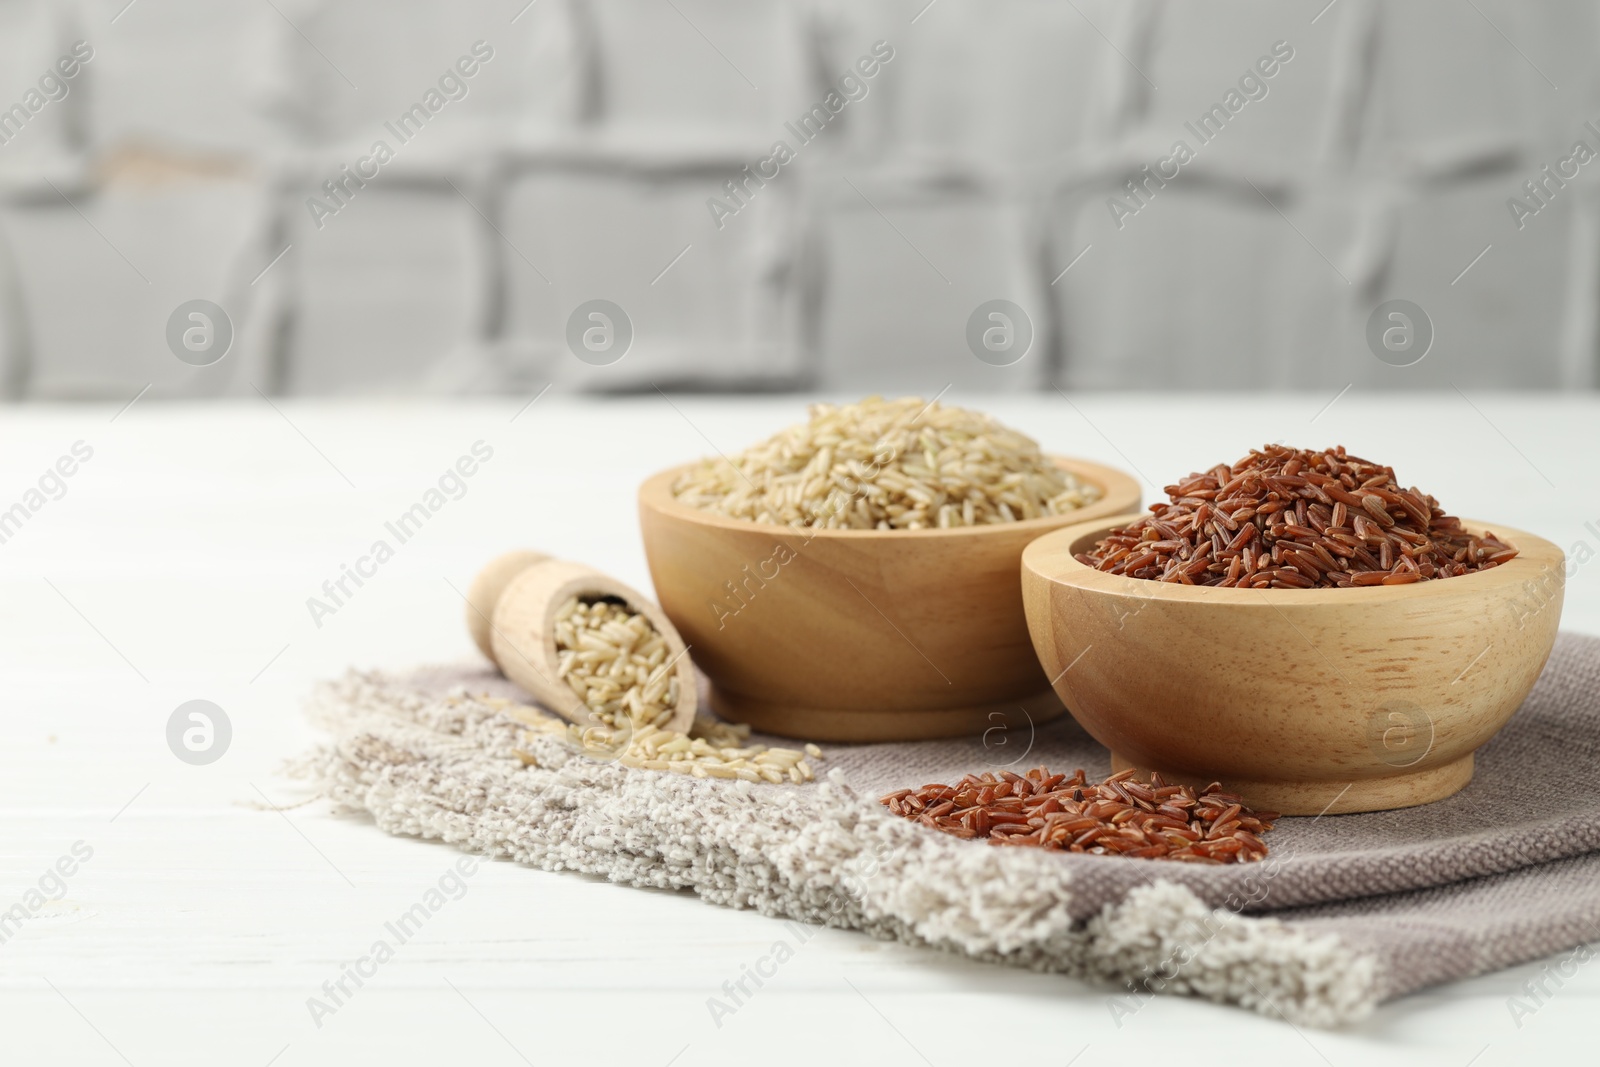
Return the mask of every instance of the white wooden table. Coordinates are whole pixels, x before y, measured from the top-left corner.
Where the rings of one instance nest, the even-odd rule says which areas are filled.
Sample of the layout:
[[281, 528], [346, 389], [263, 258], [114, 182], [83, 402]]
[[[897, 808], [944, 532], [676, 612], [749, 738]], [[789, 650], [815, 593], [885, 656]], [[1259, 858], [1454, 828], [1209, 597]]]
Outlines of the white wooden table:
[[[1505, 1004], [1537, 966], [1482, 977], [1402, 1000], [1347, 1033], [1310, 1032], [1209, 1003], [1162, 998], [1118, 1026], [1103, 988], [971, 963], [835, 931], [818, 931], [748, 1005], [716, 1026], [705, 1002], [785, 933], [780, 922], [675, 896], [491, 863], [319, 1028], [306, 1005], [458, 859], [448, 847], [391, 837], [313, 804], [280, 814], [262, 808], [304, 796], [279, 768], [316, 741], [296, 707], [312, 682], [354, 665], [392, 667], [471, 656], [457, 593], [481, 561], [511, 545], [529, 545], [598, 564], [633, 584], [648, 584], [631, 492], [649, 471], [717, 449], [730, 452], [801, 414], [791, 398], [581, 401], [550, 393], [519, 415], [523, 401], [417, 405], [305, 403], [6, 409], [0, 416], [0, 511], [9, 507], [81, 439], [94, 453], [0, 548], [0, 664], [6, 684], [0, 737], [0, 908], [18, 903], [77, 841], [93, 853], [0, 949], [0, 1040], [5, 1063], [293, 1065], [347, 1063], [570, 1063], [593, 1057], [648, 1066], [754, 1062], [971, 1063], [998, 1054], [1044, 1064], [1104, 1064], [1147, 1050], [1187, 1057], [1217, 1040], [1239, 1062], [1516, 1064], [1592, 1047], [1600, 965], [1583, 969], [1519, 1029]], [[1131, 468], [1161, 483], [1269, 440], [1347, 447], [1391, 464], [1454, 511], [1600, 549], [1600, 400], [1533, 396], [1366, 396], [1294, 395], [1243, 399], [1118, 396], [992, 400], [983, 404], [1052, 449]], [[305, 605], [479, 439], [495, 453], [448, 504], [334, 615], [315, 627]], [[214, 700], [232, 721], [231, 748], [210, 766], [181, 763], [166, 745], [167, 719], [182, 701]], [[1581, 565], [1569, 583], [1565, 625], [1600, 634], [1600, 566]]]

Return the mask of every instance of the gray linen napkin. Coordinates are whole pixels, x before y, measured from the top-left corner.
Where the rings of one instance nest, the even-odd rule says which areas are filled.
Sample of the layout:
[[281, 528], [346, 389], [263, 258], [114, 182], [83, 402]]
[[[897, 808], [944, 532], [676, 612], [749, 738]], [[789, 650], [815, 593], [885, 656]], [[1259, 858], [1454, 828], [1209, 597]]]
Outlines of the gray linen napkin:
[[1516, 964], [1600, 940], [1600, 795], [1592, 781], [1600, 746], [1600, 639], [1564, 634], [1527, 703], [1479, 754], [1474, 781], [1456, 797], [1424, 807], [1388, 812], [1283, 819], [1266, 839], [1273, 853], [1257, 865], [1206, 867], [1009, 848], [956, 839], [888, 815], [875, 798], [885, 792], [1003, 766], [1108, 774], [1108, 754], [1069, 720], [968, 740], [825, 747], [827, 779], [808, 786], [774, 786], [627, 769], [575, 755], [556, 739], [530, 736], [486, 697], [525, 699], [488, 668], [434, 668], [401, 677], [355, 673], [318, 689], [310, 713], [334, 738], [304, 766], [339, 807], [368, 813], [386, 832], [429, 838], [546, 869], [592, 872], [625, 884], [692, 890], [710, 902], [942, 948], [987, 960], [1106, 981], [1126, 991], [1124, 1011], [1154, 993], [1198, 995], [1312, 1025], [1333, 1026], [1359, 1019], [1382, 1001], [1434, 984]]

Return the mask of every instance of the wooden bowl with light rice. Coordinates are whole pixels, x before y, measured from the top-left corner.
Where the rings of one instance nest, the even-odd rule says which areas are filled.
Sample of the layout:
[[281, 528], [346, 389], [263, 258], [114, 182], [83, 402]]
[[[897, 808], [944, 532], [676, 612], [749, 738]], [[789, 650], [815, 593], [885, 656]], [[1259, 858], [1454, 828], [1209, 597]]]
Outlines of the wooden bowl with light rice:
[[[1020, 730], [1063, 713], [1030, 643], [1017, 576], [1023, 549], [1031, 540], [1060, 527], [1138, 507], [1139, 485], [1124, 472], [1088, 461], [1041, 455], [1030, 440], [996, 425], [974, 438], [966, 420], [983, 417], [959, 409], [870, 401], [895, 410], [868, 409], [879, 434], [865, 459], [838, 460], [855, 444], [816, 420], [736, 457], [672, 468], [648, 478], [638, 493], [643, 539], [659, 602], [711, 682], [710, 703], [715, 713], [767, 733], [821, 741], [884, 741], [974, 735], [999, 726]], [[952, 494], [961, 489], [959, 454], [1007, 464], [1019, 449], [1029, 456], [1013, 465], [1048, 471], [1048, 492], [1063, 484], [1075, 505], [1059, 513], [998, 515], [998, 504], [1020, 499], [1003, 491], [988, 493], [986, 506], [965, 507], [959, 526], [938, 493], [930, 510], [905, 473], [940, 469]], [[802, 513], [806, 492], [843, 466], [848, 493], [831, 493], [832, 505]], [[794, 468], [789, 490], [767, 484], [763, 471]], [[891, 528], [853, 528], [876, 517]], [[821, 407], [830, 418], [856, 409]], [[969, 487], [960, 495], [975, 501], [985, 493]], [[1025, 512], [1039, 506], [1024, 494]]]

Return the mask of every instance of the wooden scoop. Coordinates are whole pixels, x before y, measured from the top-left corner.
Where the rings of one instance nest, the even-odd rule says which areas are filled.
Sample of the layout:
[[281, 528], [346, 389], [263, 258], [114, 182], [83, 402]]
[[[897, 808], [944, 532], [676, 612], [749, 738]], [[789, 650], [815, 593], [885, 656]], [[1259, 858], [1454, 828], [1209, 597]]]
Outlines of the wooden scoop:
[[466, 623], [475, 644], [484, 655], [498, 665], [492, 646], [492, 621], [495, 608], [509, 582], [529, 566], [551, 559], [548, 555], [530, 550], [518, 549], [500, 555], [484, 566], [472, 581], [467, 594]]
[[[678, 699], [671, 717], [657, 726], [686, 733], [693, 723], [697, 705], [697, 679], [683, 640], [661, 609], [637, 590], [586, 565], [542, 557], [519, 570], [502, 584], [490, 615], [488, 655], [507, 676], [533, 695], [542, 705], [567, 720], [583, 726], [602, 726], [577, 694], [558, 674], [559, 662], [554, 633], [555, 614], [570, 599], [615, 598], [648, 620], [668, 645], [667, 669], [676, 672]], [[494, 585], [490, 571], [510, 569], [512, 553], [492, 561], [473, 583], [474, 591]]]

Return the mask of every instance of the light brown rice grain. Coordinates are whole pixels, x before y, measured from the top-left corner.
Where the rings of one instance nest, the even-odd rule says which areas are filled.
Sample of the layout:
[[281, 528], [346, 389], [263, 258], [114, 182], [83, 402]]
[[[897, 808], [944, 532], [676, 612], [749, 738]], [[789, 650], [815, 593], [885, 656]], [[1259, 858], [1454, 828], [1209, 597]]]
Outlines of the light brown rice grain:
[[749, 727], [699, 716], [687, 734], [666, 728], [676, 706], [679, 693], [664, 640], [647, 620], [616, 600], [572, 598], [558, 609], [554, 621], [559, 670], [598, 722], [590, 726], [571, 724], [529, 706], [512, 706], [506, 711], [536, 733], [559, 736], [579, 752], [600, 759], [611, 759], [630, 768], [771, 783], [803, 783], [815, 780], [812, 768], [801, 756], [821, 757], [821, 750], [810, 744], [802, 750], [749, 744]]
[[809, 421], [789, 428], [727, 460], [707, 460], [688, 470], [671, 487], [679, 502], [739, 519], [801, 527], [868, 529], [920, 529], [978, 525], [1067, 513], [1099, 499], [1101, 490], [1052, 464], [1034, 441], [980, 413], [911, 397], [894, 400], [870, 397], [852, 405], [813, 404]]

